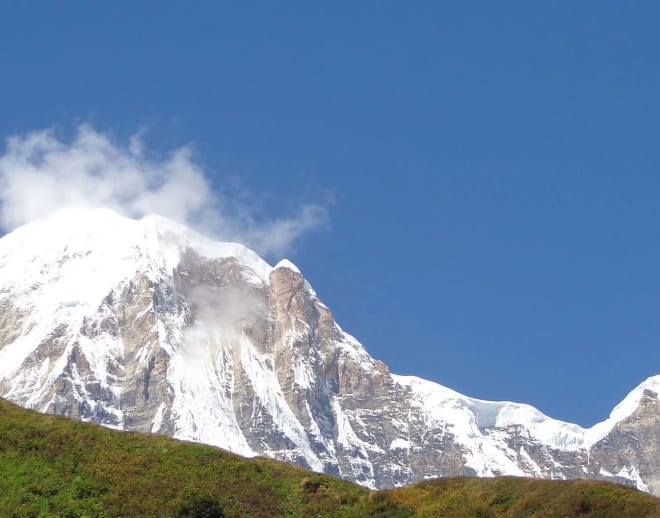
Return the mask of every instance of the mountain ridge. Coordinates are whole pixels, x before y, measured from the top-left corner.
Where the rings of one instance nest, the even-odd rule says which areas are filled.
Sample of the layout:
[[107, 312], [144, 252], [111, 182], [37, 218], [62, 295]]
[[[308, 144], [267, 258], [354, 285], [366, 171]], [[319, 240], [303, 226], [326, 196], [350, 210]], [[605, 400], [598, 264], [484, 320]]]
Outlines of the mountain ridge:
[[[589, 477], [610, 479], [656, 493], [660, 490], [660, 472], [652, 457], [660, 442], [657, 410], [660, 376], [651, 377], [634, 389], [613, 411], [609, 418], [588, 429], [550, 418], [527, 404], [477, 400], [418, 377], [393, 375], [383, 363], [373, 359], [355, 338], [344, 332], [297, 267], [286, 258], [273, 267], [241, 244], [216, 242], [164, 218], [154, 215], [135, 221], [105, 210], [71, 211], [21, 227], [0, 240], [0, 395], [29, 408], [67, 415], [121, 429], [150, 431], [220, 446], [244, 455], [265, 455], [344, 477], [370, 487], [390, 487], [441, 475], [516, 475], [555, 478]], [[633, 448], [635, 434], [626, 428], [633, 421], [645, 424], [649, 453]], [[619, 452], [630, 448], [628, 458]]]

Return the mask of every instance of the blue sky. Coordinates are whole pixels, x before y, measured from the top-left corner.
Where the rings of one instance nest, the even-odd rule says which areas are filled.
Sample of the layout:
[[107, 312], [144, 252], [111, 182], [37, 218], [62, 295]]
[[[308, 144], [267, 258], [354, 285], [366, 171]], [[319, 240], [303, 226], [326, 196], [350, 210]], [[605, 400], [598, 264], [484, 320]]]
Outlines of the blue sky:
[[479, 398], [525, 401], [554, 417], [589, 425], [603, 418], [643, 378], [660, 372], [660, 43], [657, 36], [657, 2], [329, 2], [323, 3], [289, 2], [68, 2], [0, 3], [0, 136], [4, 138], [50, 127], [65, 142], [82, 122], [122, 143], [139, 131], [152, 156], [189, 145], [213, 188], [242, 198], [258, 220], [293, 217], [307, 204], [325, 209], [328, 222], [299, 237], [287, 251], [343, 326], [397, 374], [418, 374]]

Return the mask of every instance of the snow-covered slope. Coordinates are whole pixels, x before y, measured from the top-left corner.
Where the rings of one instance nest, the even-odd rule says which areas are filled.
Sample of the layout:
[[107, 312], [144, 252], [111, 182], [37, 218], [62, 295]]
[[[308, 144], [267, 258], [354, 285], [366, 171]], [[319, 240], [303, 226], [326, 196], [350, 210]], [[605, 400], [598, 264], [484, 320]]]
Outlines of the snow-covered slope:
[[32, 409], [68, 415], [119, 429], [149, 431], [221, 446], [244, 455], [267, 455], [349, 478], [370, 487], [387, 487], [442, 475], [517, 475], [556, 478], [583, 477], [610, 478], [660, 492], [658, 460], [659, 429], [658, 410], [660, 376], [648, 379], [615, 408], [609, 419], [589, 429], [551, 419], [529, 405], [477, 400], [420, 378], [391, 375], [384, 363], [374, 360], [356, 339], [344, 332], [294, 264], [285, 259], [273, 267], [240, 244], [215, 242], [171, 221], [153, 215], [135, 222], [107, 210], [65, 212], [25, 226], [0, 239], [0, 395]]

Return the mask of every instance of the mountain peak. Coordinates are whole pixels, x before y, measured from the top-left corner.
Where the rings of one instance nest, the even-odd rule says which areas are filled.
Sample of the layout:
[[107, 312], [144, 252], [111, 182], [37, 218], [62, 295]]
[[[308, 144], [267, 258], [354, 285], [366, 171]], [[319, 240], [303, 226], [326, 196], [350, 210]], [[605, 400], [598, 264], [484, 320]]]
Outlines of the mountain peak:
[[[615, 409], [609, 419], [589, 430], [551, 419], [529, 405], [477, 400], [420, 378], [392, 375], [383, 363], [373, 359], [356, 339], [344, 332], [293, 263], [286, 258], [273, 267], [241, 244], [212, 240], [187, 227], [156, 215], [133, 221], [108, 210], [74, 210], [20, 227], [0, 240], [0, 396], [47, 413], [58, 413], [120, 429], [159, 433], [220, 446], [246, 456], [265, 455], [348, 478], [370, 487], [388, 487], [442, 475], [520, 475], [554, 478], [596, 477], [616, 480], [660, 492], [655, 456], [649, 461], [619, 455], [646, 430], [629, 432], [630, 422], [640, 427], [658, 426], [649, 410], [654, 402], [644, 391], [659, 392], [660, 376], [647, 379]], [[655, 451], [652, 432], [647, 442], [629, 451]]]
[[273, 269], [275, 270], [280, 268], [284, 268], [290, 270], [294, 272], [302, 275], [300, 271], [297, 266], [288, 259], [287, 260], [286, 258], [281, 260], [275, 265]]

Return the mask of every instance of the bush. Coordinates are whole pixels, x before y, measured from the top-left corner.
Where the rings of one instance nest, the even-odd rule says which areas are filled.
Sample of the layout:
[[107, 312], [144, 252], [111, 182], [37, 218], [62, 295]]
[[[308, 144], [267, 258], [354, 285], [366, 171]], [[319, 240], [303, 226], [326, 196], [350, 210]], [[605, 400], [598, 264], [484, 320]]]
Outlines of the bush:
[[199, 496], [195, 495], [187, 498], [180, 505], [175, 514], [175, 518], [224, 518], [225, 516], [222, 508], [218, 502], [212, 498], [207, 496]]

